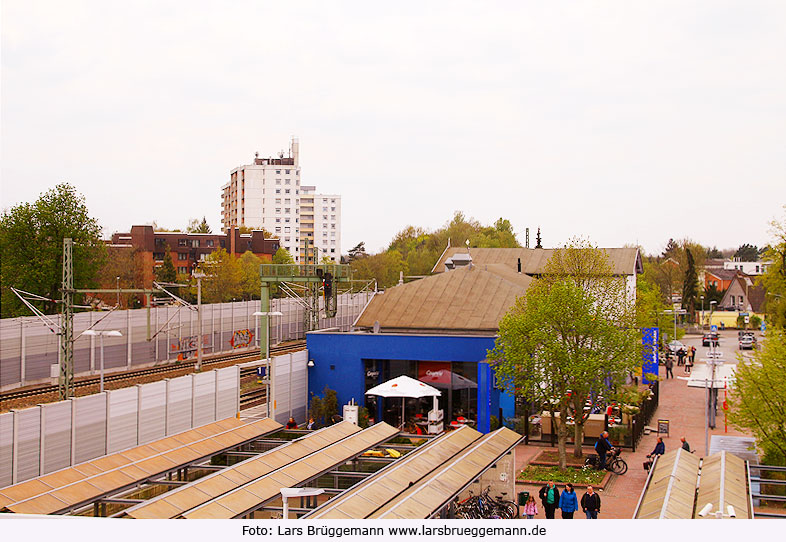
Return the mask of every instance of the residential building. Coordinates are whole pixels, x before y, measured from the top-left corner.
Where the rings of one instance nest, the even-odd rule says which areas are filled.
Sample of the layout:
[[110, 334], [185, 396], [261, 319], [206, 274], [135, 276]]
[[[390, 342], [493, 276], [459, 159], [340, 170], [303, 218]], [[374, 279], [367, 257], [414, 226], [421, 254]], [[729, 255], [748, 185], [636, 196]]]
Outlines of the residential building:
[[144, 287], [151, 287], [155, 274], [155, 269], [162, 265], [168, 248], [176, 271], [182, 274], [190, 274], [198, 262], [203, 260], [211, 253], [221, 248], [239, 257], [249, 250], [261, 259], [269, 262], [279, 247], [279, 239], [265, 239], [263, 231], [257, 230], [247, 234], [241, 234], [236, 227], [229, 232], [220, 234], [210, 234], [154, 231], [151, 225], [134, 225], [129, 233], [113, 233], [109, 246], [110, 250], [134, 250], [134, 260], [142, 263]]
[[733, 260], [734, 261], [723, 261], [723, 268], [727, 270], [736, 270], [748, 275], [760, 275], [765, 273], [767, 268], [773, 262], [761, 261], [749, 262]]
[[[277, 158], [260, 158], [257, 152], [252, 164], [238, 166], [230, 171], [230, 181], [222, 187], [222, 226], [225, 231], [233, 227], [263, 228], [280, 240], [280, 246], [287, 249], [297, 263], [305, 262], [303, 250], [304, 239], [310, 239], [319, 250], [320, 255], [330, 255], [337, 263], [340, 258], [340, 195], [323, 196], [315, 193], [315, 186], [301, 186], [301, 169], [299, 163], [299, 140], [292, 138], [288, 155], [281, 152]], [[322, 243], [323, 224], [327, 224], [327, 243]], [[321, 213], [323, 207], [327, 207], [329, 212]], [[328, 204], [324, 205], [323, 199], [328, 199]], [[330, 217], [323, 221], [323, 216]]]
[[[309, 238], [317, 249], [318, 260], [325, 256], [338, 263], [340, 262], [341, 248], [341, 196], [336, 194], [315, 194], [315, 186], [303, 186], [302, 214], [304, 232], [313, 233]], [[310, 231], [307, 227], [311, 226]]]
[[731, 284], [725, 293], [719, 305], [719, 309], [724, 310], [750, 312], [759, 313], [763, 312], [763, 305], [766, 299], [766, 290], [761, 286], [755, 285], [754, 280], [747, 276], [739, 274], [731, 281]]

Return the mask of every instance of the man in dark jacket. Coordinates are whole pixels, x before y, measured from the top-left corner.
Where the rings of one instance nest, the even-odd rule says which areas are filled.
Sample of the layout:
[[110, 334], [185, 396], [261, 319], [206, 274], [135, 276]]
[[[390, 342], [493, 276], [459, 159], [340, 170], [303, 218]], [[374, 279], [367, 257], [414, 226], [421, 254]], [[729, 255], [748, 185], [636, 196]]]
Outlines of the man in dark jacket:
[[601, 502], [600, 497], [594, 490], [592, 486], [587, 486], [587, 492], [581, 497], [581, 506], [586, 515], [586, 519], [597, 519], [598, 513], [600, 512]]
[[656, 446], [652, 452], [646, 456], [647, 458], [643, 465], [645, 470], [649, 471], [653, 463], [654, 456], [661, 455], [665, 454], [665, 445], [663, 441], [662, 437], [658, 437]]
[[543, 505], [547, 519], [555, 519], [555, 510], [559, 505], [560, 493], [553, 481], [549, 481], [546, 485], [541, 488], [539, 492], [539, 497]]
[[613, 447], [609, 439], [609, 434], [607, 431], [603, 431], [597, 441], [595, 445], [595, 449], [600, 459], [599, 469], [601, 470], [605, 469], [606, 463], [606, 457], [607, 453], [611, 451]]

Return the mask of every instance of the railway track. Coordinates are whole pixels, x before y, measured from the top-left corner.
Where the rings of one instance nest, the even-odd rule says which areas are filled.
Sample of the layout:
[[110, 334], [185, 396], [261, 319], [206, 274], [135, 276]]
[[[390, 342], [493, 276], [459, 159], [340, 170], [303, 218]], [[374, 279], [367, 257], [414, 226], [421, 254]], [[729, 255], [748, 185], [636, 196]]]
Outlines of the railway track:
[[[104, 379], [105, 386], [110, 383], [115, 383], [138, 380], [144, 378], [159, 376], [163, 378], [172, 373], [178, 373], [187, 374], [193, 371], [197, 360], [187, 360], [176, 363], [172, 363], [119, 373], [105, 374]], [[0, 405], [10, 401], [17, 401], [34, 398], [45, 398], [51, 394], [58, 396], [58, 385], [50, 385], [12, 391], [0, 394]], [[232, 353], [204, 358], [202, 363], [203, 369], [233, 361], [237, 363], [258, 360], [260, 355], [259, 349], [238, 353]], [[270, 347], [270, 355], [278, 355], [298, 351], [305, 348], [305, 340]], [[100, 377], [89, 377], [76, 380], [74, 384], [75, 391], [99, 385]], [[255, 368], [241, 369], [241, 380], [255, 373]]]

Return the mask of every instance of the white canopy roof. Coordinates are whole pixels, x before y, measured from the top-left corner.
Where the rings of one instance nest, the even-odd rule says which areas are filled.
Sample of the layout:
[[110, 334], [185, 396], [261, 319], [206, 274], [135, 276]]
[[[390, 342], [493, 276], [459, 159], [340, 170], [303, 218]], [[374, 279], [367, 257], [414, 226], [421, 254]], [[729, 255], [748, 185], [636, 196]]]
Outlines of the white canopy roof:
[[384, 397], [394, 397], [417, 398], [433, 396], [440, 396], [441, 392], [435, 388], [420, 381], [404, 375], [402, 375], [379, 385], [367, 391], [365, 395], [374, 395]]

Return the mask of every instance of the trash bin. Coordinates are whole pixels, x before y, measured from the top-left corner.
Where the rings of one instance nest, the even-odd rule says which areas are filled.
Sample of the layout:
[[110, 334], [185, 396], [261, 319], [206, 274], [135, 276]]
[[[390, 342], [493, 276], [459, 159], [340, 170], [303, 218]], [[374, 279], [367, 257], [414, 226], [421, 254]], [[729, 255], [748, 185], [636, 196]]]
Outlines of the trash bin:
[[518, 506], [522, 506], [526, 505], [530, 495], [530, 493], [526, 491], [523, 491], [518, 493]]

